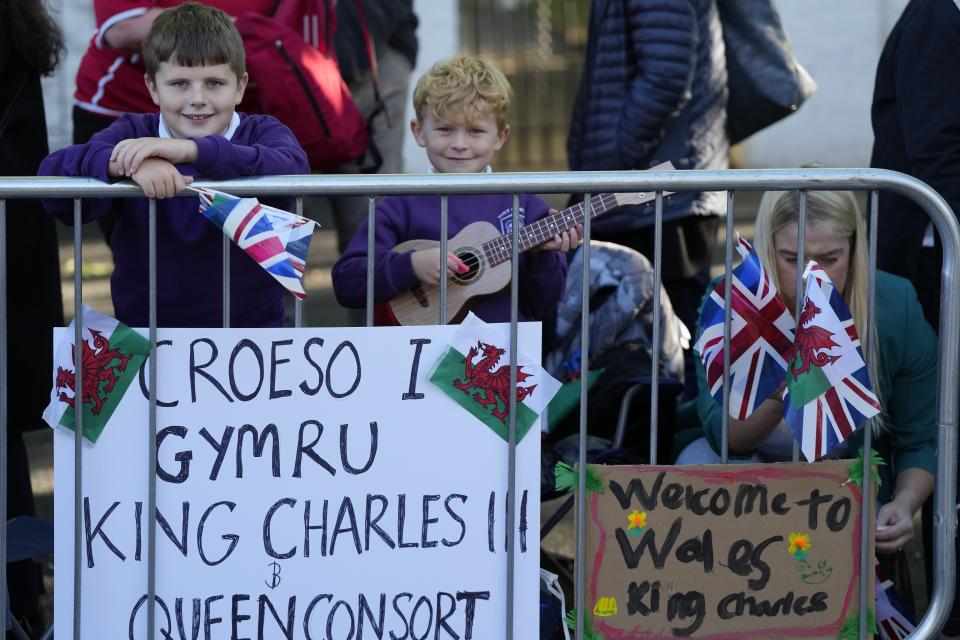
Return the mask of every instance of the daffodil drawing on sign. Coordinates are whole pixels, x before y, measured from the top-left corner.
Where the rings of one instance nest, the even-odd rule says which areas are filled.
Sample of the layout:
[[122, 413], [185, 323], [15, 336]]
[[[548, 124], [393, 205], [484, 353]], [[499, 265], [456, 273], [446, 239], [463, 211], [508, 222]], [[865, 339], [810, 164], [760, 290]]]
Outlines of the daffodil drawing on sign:
[[635, 510], [628, 515], [628, 521], [627, 534], [633, 536], [640, 535], [647, 525], [646, 521], [648, 513]]
[[788, 553], [792, 555], [795, 560], [806, 560], [811, 544], [809, 534], [803, 533], [795, 533], [791, 532], [788, 538], [789, 544], [788, 549]]
[[596, 603], [593, 612], [596, 617], [607, 617], [616, 616], [618, 609], [617, 602], [614, 597], [600, 597]]

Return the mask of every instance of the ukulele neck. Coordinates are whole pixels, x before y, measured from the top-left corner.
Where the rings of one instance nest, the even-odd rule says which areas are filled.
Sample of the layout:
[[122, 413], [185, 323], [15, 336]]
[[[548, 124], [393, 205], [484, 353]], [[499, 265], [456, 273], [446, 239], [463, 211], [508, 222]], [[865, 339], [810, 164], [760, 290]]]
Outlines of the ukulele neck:
[[[584, 203], [579, 203], [549, 216], [544, 217], [529, 225], [519, 228], [519, 253], [523, 253], [584, 222]], [[504, 234], [484, 244], [483, 249], [486, 259], [492, 267], [511, 260], [512, 255], [512, 234]], [[619, 207], [615, 194], [598, 194], [591, 198], [591, 219], [599, 216], [606, 212]]]

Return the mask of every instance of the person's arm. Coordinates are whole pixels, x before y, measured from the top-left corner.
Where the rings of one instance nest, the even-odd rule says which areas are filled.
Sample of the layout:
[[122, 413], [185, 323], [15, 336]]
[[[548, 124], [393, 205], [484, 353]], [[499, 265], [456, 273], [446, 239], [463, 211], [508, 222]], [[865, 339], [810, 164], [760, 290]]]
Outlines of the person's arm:
[[111, 48], [139, 52], [146, 37], [155, 19], [164, 10], [159, 8], [150, 8], [137, 15], [130, 15], [118, 14], [107, 19], [106, 23], [100, 27], [102, 31], [98, 36], [104, 45]]
[[[780, 386], [768, 399], [761, 403], [744, 422], [730, 417], [728, 429], [728, 450], [731, 455], [740, 455], [752, 453], [769, 438], [783, 418], [783, 404], [781, 399], [784, 385]], [[695, 362], [698, 389], [697, 404], [697, 412], [704, 429], [704, 435], [716, 452], [721, 452], [722, 406], [712, 396], [707, 386], [705, 370], [697, 354]]]
[[[291, 131], [276, 119], [268, 116], [259, 116], [255, 122], [241, 123], [240, 127], [252, 126], [257, 128], [249, 138], [253, 141], [248, 144], [236, 143], [221, 136], [209, 136], [193, 139], [197, 146], [197, 154], [194, 166], [200, 176], [212, 179], [227, 179], [257, 175], [290, 175], [309, 174], [310, 170], [306, 155]], [[240, 136], [239, 131], [233, 138]], [[251, 119], [257, 116], [246, 116]]]
[[[374, 304], [381, 304], [412, 288], [419, 281], [412, 264], [412, 251], [402, 254], [392, 251], [393, 247], [406, 239], [402, 234], [403, 225], [397, 222], [409, 214], [403, 196], [383, 199], [377, 207], [374, 267]], [[334, 265], [331, 272], [334, 294], [341, 305], [348, 308], [363, 308], [366, 303], [367, 277], [367, 223], [364, 221], [343, 253]]]
[[897, 551], [912, 538], [914, 533], [913, 516], [932, 492], [934, 485], [934, 475], [926, 470], [917, 468], [908, 468], [897, 475], [895, 494], [893, 499], [882, 506], [877, 513], [875, 541], [876, 550], [881, 553], [892, 553]]
[[930, 494], [933, 488], [935, 465], [935, 417], [937, 394], [937, 341], [932, 329], [924, 318], [913, 287], [904, 280], [881, 274], [884, 278], [878, 281], [878, 324], [884, 356], [881, 361], [889, 372], [890, 384], [882, 400], [886, 409], [885, 437], [889, 438], [893, 473], [896, 479], [895, 497], [878, 511], [876, 541], [878, 552], [894, 552], [913, 536], [912, 516]]
[[[114, 148], [120, 141], [136, 135], [136, 129], [128, 116], [123, 116], [104, 130], [98, 132], [86, 143], [63, 148], [48, 155], [42, 162], [38, 170], [38, 176], [83, 177], [94, 178], [107, 183], [120, 175], [111, 169], [110, 160]], [[73, 200], [68, 198], [44, 199], [43, 205], [47, 212], [68, 225], [73, 225]], [[82, 206], [82, 221], [87, 222], [103, 215], [109, 210], [111, 200], [103, 198], [84, 198]]]
[[149, 158], [158, 158], [163, 159], [172, 164], [191, 163], [197, 159], [198, 148], [195, 140], [185, 139], [148, 137], [142, 137], [120, 141], [114, 148], [110, 158], [109, 172], [111, 177], [119, 177], [132, 176], [138, 171], [142, 162]]
[[689, 99], [689, 86], [695, 66], [695, 60], [698, 38], [698, 25], [696, 12], [689, 0], [663, 0], [653, 4], [648, 0], [627, 0], [626, 5], [625, 27], [628, 33], [629, 59], [634, 61], [633, 67], [638, 72], [631, 82], [626, 101], [620, 111], [617, 127], [610, 127], [610, 134], [615, 136], [621, 167], [644, 167], [643, 162], [656, 150], [669, 124], [682, 109]]

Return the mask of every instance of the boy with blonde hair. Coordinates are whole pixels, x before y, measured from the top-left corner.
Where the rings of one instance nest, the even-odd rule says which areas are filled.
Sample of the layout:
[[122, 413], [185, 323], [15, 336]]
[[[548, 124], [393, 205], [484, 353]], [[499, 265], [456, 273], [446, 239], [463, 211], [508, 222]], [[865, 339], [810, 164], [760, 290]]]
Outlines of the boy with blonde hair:
[[[492, 171], [491, 162], [510, 134], [507, 116], [512, 94], [509, 83], [501, 71], [479, 58], [461, 55], [436, 63], [418, 81], [413, 96], [416, 117], [411, 122], [411, 131], [419, 146], [425, 149], [432, 171], [443, 173], [479, 173]], [[385, 198], [377, 205], [374, 266], [374, 301], [379, 306], [421, 285], [437, 285], [442, 277], [469, 276], [472, 267], [450, 252], [442, 262], [439, 248], [396, 251], [397, 244], [412, 240], [440, 240], [440, 195], [411, 195]], [[544, 243], [520, 256], [519, 320], [540, 320], [554, 309], [562, 295], [567, 265], [562, 253], [576, 246], [580, 239], [580, 227], [553, 236]], [[501, 235], [510, 233], [514, 214], [511, 194], [449, 195], [448, 200], [448, 231], [451, 238], [473, 222], [490, 222]], [[367, 225], [363, 224], [332, 270], [334, 290], [338, 301], [348, 308], [362, 308], [366, 301]], [[510, 321], [509, 287], [496, 292], [471, 299], [470, 310], [488, 322]], [[550, 212], [549, 206], [536, 195], [520, 195], [520, 225], [530, 225]], [[378, 313], [379, 321], [388, 323], [396, 320]]]
[[[126, 114], [84, 143], [53, 152], [41, 164], [39, 175], [94, 177], [106, 182], [127, 176], [142, 187], [146, 196], [165, 200], [157, 203], [157, 316], [159, 326], [206, 327], [222, 324], [221, 230], [200, 215], [196, 198], [173, 198], [198, 176], [213, 179], [309, 173], [306, 155], [289, 129], [272, 116], [238, 114], [235, 109], [242, 99], [247, 83], [243, 42], [230, 17], [218, 9], [198, 3], [187, 3], [163, 11], [155, 20], [144, 43], [145, 82], [160, 113]], [[148, 201], [142, 198], [121, 198], [114, 205], [117, 222], [110, 241], [116, 263], [110, 284], [116, 318], [131, 326], [148, 325]], [[231, 245], [231, 327], [282, 326], [284, 318], [284, 288], [236, 245]], [[83, 222], [102, 216], [111, 211], [111, 200], [100, 198], [83, 200]], [[47, 211], [68, 225], [73, 223], [71, 199], [44, 200]]]

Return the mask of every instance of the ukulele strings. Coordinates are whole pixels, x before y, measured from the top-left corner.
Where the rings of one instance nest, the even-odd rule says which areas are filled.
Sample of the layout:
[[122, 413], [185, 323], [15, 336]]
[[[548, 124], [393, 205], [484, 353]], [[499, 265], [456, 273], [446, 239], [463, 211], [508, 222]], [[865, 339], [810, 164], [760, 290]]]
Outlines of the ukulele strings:
[[[540, 219], [528, 229], [533, 230], [536, 225], [544, 226], [548, 226], [548, 221], [552, 219], [558, 220], [562, 222], [568, 222], [567, 217], [573, 217], [577, 224], [581, 224], [584, 218], [584, 210], [583, 203], [579, 203], [571, 207]], [[591, 199], [592, 209], [597, 210], [605, 211], [608, 205], [608, 201], [612, 198], [615, 203], [615, 198], [610, 194], [602, 194]], [[479, 268], [481, 260], [475, 253], [471, 252], [466, 258], [461, 258], [461, 260], [471, 272]], [[542, 242], [546, 242], [557, 234], [544, 237]], [[505, 248], [509, 248], [511, 243], [507, 242]], [[506, 236], [502, 236], [494, 241], [499, 240]]]

